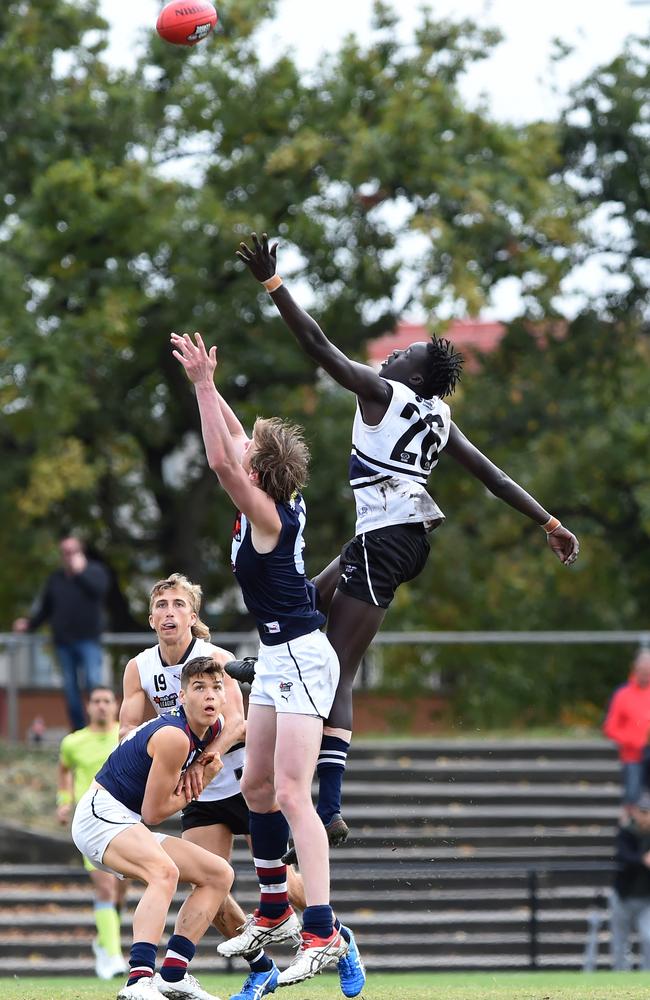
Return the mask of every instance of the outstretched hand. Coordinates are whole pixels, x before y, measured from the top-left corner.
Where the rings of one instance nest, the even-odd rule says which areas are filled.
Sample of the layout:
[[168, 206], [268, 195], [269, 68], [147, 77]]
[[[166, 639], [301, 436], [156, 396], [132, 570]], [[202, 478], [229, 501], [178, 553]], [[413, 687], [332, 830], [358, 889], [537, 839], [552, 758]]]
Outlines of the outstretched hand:
[[547, 535], [547, 541], [552, 550], [564, 565], [571, 566], [576, 560], [579, 553], [579, 543], [577, 538], [574, 534], [561, 525], [552, 532]]
[[250, 249], [246, 243], [241, 242], [236, 254], [249, 268], [254, 277], [261, 282], [267, 280], [276, 273], [278, 243], [269, 248], [268, 237], [266, 233], [262, 234], [261, 244], [256, 233], [252, 232], [251, 237], [254, 249]]
[[183, 366], [191, 382], [195, 385], [202, 383], [213, 384], [214, 376], [217, 365], [217, 350], [214, 346], [207, 352], [201, 336], [197, 331], [195, 335], [196, 344], [192, 342], [189, 335], [180, 336], [175, 333], [171, 333], [172, 352], [174, 356]]

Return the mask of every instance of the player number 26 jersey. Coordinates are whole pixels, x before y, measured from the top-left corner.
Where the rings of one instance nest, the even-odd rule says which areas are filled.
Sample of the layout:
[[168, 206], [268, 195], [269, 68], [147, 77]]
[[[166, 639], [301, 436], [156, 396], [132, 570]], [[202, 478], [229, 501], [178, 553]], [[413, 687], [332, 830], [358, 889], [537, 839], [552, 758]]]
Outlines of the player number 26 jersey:
[[400, 382], [386, 380], [392, 388], [392, 398], [383, 419], [376, 425], [365, 424], [358, 404], [353, 427], [349, 475], [356, 502], [357, 515], [356, 534], [396, 524], [423, 523], [433, 525], [445, 517], [424, 486], [448, 439], [451, 421], [450, 407], [440, 398], [424, 399]]

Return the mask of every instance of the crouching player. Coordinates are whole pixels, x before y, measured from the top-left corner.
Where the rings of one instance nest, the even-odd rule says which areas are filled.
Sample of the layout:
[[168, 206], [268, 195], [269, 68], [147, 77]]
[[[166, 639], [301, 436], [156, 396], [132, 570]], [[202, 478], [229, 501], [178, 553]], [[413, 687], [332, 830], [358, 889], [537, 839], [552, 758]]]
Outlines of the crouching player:
[[[177, 572], [154, 584], [150, 596], [150, 624], [158, 639], [158, 644], [143, 651], [128, 662], [124, 676], [124, 696], [120, 712], [120, 734], [124, 736], [144, 721], [147, 700], [158, 714], [164, 714], [177, 707], [183, 662], [198, 656], [210, 656], [224, 666], [225, 726], [208, 750], [220, 753], [223, 768], [207, 786], [202, 787], [206, 769], [194, 763], [184, 774], [186, 792], [194, 797], [182, 810], [182, 838], [230, 861], [235, 835], [243, 835], [251, 847], [248, 808], [238, 786], [245, 760], [244, 743], [233, 742], [245, 733], [244, 707], [239, 684], [228, 675], [233, 669], [238, 678], [252, 680], [255, 665], [250, 661], [234, 661], [230, 653], [212, 644], [208, 627], [200, 618], [202, 589]], [[257, 1000], [276, 989], [279, 970], [262, 949], [256, 948], [243, 957], [250, 967], [250, 972], [242, 988], [231, 1000]], [[214, 926], [228, 939], [237, 936], [247, 917], [230, 893], [213, 920]], [[306, 905], [300, 876], [292, 868], [287, 871], [289, 897], [293, 905], [304, 911]]]
[[[233, 870], [225, 860], [193, 843], [150, 831], [145, 824], [157, 825], [180, 809], [181, 801], [175, 789], [188, 766], [198, 758], [204, 766], [206, 784], [222, 766], [218, 755], [203, 752], [219, 731], [224, 700], [223, 668], [208, 655], [189, 660], [182, 669], [180, 707], [173, 712], [151, 720], [129, 733], [109, 757], [78, 804], [72, 824], [72, 837], [77, 847], [96, 867], [145, 882], [146, 888], [134, 914], [129, 980], [118, 994], [118, 1000], [214, 1000], [187, 971], [197, 945], [228, 894], [233, 880]], [[168, 910], [179, 881], [193, 883], [193, 889], [180, 909], [160, 973], [154, 976], [157, 948], [165, 926]]]

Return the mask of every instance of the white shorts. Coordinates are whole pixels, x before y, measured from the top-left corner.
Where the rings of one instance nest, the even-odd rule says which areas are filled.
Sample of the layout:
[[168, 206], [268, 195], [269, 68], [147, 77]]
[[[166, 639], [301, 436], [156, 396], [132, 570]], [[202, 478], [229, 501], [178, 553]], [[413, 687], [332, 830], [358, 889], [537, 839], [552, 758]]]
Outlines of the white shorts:
[[327, 719], [334, 699], [340, 672], [338, 657], [325, 634], [319, 630], [314, 631], [285, 643], [271, 646], [260, 644], [255, 676], [248, 703], [272, 707], [278, 712], [306, 715]]
[[[124, 878], [123, 874], [103, 864], [102, 860], [106, 849], [112, 840], [120, 833], [142, 822], [140, 815], [134, 812], [114, 798], [110, 793], [101, 787], [92, 786], [78, 802], [73, 818], [71, 829], [72, 838], [79, 851], [88, 858], [94, 867]], [[154, 833], [156, 838], [160, 843], [166, 838], [166, 834]]]

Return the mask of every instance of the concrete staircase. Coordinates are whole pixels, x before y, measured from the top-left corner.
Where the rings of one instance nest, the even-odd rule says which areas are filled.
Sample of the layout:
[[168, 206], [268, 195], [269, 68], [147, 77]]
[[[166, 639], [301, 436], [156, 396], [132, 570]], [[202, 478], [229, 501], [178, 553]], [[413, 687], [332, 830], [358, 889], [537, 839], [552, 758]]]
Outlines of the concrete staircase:
[[[353, 926], [369, 969], [432, 969], [581, 968], [589, 923], [596, 918], [611, 880], [612, 849], [620, 796], [617, 758], [609, 745], [601, 741], [432, 741], [423, 743], [403, 741], [354, 743], [345, 788], [345, 817], [353, 830], [348, 844], [332, 852], [332, 899], [341, 919]], [[0, 949], [6, 976], [28, 968], [31, 973], [92, 972], [92, 899], [88, 881], [70, 849], [60, 860], [73, 863], [48, 864], [57, 854], [42, 852], [42, 864], [0, 864]], [[235, 894], [247, 913], [256, 905], [257, 886], [244, 842], [232, 859], [237, 873]], [[240, 962], [230, 965], [216, 954], [217, 933], [210, 930], [193, 965], [199, 971], [243, 968]], [[123, 941], [128, 946], [131, 913], [141, 892], [135, 884], [130, 889]], [[606, 921], [599, 934], [599, 964], [608, 965]], [[180, 893], [170, 910], [169, 928], [182, 898]]]

